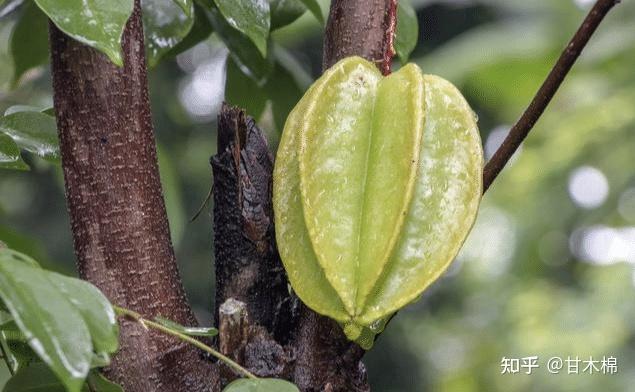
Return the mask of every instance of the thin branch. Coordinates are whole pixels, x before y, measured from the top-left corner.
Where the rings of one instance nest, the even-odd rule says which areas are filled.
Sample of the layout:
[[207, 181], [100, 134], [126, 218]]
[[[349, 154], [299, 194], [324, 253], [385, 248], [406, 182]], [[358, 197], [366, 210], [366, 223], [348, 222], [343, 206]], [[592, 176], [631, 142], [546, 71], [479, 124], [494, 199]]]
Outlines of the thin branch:
[[138, 313], [128, 309], [116, 306], [113, 307], [117, 315], [127, 317], [137, 322], [147, 330], [151, 328], [175, 337], [204, 351], [224, 362], [238, 373], [248, 378], [257, 379], [256, 376], [231, 359], [221, 353], [206, 345], [198, 340], [158, 323], [144, 318]]
[[527, 136], [545, 110], [568, 73], [595, 31], [606, 15], [621, 0], [598, 0], [593, 7], [565, 49], [525, 111], [517, 122], [512, 128], [500, 147], [486, 165], [484, 169], [483, 192], [485, 193], [495, 179]]

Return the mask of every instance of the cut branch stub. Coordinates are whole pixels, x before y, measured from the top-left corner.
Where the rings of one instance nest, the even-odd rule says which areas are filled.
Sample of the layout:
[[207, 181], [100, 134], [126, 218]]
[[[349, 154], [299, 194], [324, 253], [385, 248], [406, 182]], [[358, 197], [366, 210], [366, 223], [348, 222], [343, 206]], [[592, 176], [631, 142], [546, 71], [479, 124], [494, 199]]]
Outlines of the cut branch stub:
[[[216, 308], [231, 298], [245, 303], [252, 322], [264, 327], [283, 344], [289, 339], [288, 331], [293, 330], [292, 303], [288, 290], [286, 277], [275, 246], [271, 195], [273, 160], [265, 138], [252, 119], [241, 109], [224, 105], [218, 117], [218, 154], [212, 157], [214, 210], [214, 239], [216, 282]], [[218, 324], [218, 311], [215, 318]]]
[[422, 74], [417, 66], [411, 64], [384, 78], [372, 63], [355, 56], [341, 61], [326, 72], [309, 90], [291, 113], [285, 126], [274, 171], [274, 206], [279, 250], [292, 286], [304, 303], [319, 313], [327, 315], [341, 323], [347, 336], [365, 347], [372, 345], [374, 335], [383, 329], [383, 320], [413, 300], [445, 270], [457, 253], [473, 224], [481, 197], [483, 153], [474, 114], [456, 88], [439, 77]]

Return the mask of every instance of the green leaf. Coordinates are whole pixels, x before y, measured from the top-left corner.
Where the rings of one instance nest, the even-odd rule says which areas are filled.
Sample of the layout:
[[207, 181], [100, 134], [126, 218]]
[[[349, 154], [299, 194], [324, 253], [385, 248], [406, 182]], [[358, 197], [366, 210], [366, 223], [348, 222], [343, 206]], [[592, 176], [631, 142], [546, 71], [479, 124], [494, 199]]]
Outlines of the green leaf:
[[419, 29], [416, 13], [409, 0], [401, 0], [398, 2], [397, 15], [397, 21], [394, 48], [402, 64], [405, 64], [417, 44]]
[[50, 107], [46, 108], [39, 110], [42, 113], [51, 116], [55, 118], [55, 111], [54, 107]]
[[192, 10], [193, 12], [192, 5], [193, 1], [191, 0], [173, 0], [175, 4], [177, 4], [189, 18], [190, 17], [192, 16]]
[[191, 48], [200, 42], [206, 40], [213, 31], [210, 19], [207, 17], [206, 12], [196, 1], [194, 4], [194, 19], [192, 27], [186, 37], [183, 39], [167, 53], [164, 56], [164, 58], [171, 58]]
[[0, 296], [20, 329], [26, 336], [31, 347], [51, 369], [70, 392], [79, 392], [90, 367], [92, 347], [89, 331], [81, 315], [76, 309], [49, 279], [47, 272], [16, 259], [16, 252], [4, 248], [0, 253]]
[[12, 339], [16, 336], [10, 336], [13, 334], [3, 331], [2, 335], [6, 342], [6, 344], [9, 355], [14, 362], [15, 370], [21, 369], [25, 367], [30, 366], [35, 363], [41, 363], [42, 361], [38, 355], [33, 350], [26, 341]]
[[0, 311], [0, 329], [1, 329], [8, 323], [13, 321], [13, 320], [12, 316], [7, 312], [9, 311], [1, 310]]
[[307, 9], [301, 0], [269, 0], [271, 16], [271, 29], [272, 31], [278, 28], [288, 25], [297, 19], [306, 12]]
[[155, 321], [160, 324], [175, 331], [179, 332], [183, 334], [191, 336], [195, 336], [212, 337], [218, 335], [218, 330], [213, 327], [187, 327], [179, 324], [171, 320], [161, 317], [155, 317]]
[[223, 392], [299, 392], [299, 389], [293, 384], [287, 381], [279, 379], [263, 378], [258, 379], [239, 379], [232, 382], [223, 389]]
[[11, 137], [5, 134], [0, 133], [0, 168], [4, 169], [25, 170], [29, 170], [29, 166], [24, 162], [20, 154], [20, 150]]
[[228, 57], [226, 63], [225, 99], [229, 104], [241, 107], [246, 110], [247, 114], [251, 116], [255, 119], [258, 119], [264, 110], [267, 100], [265, 92], [255, 81], [243, 73], [236, 64], [233, 58]]
[[[142, 12], [145, 37], [146, 50], [146, 54], [149, 67], [153, 67], [157, 65], [161, 58], [186, 37], [189, 33], [194, 23], [193, 12], [193, 4], [192, 0], [181, 0], [178, 2], [171, 0], [142, 0]], [[188, 11], [184, 13], [182, 6], [187, 7]]]
[[66, 392], [66, 388], [49, 368], [45, 363], [34, 363], [29, 366], [22, 368], [12, 377], [8, 381], [2, 392]]
[[98, 354], [111, 353], [115, 352], [118, 348], [118, 337], [119, 329], [115, 313], [108, 299], [94, 286], [88, 282], [73, 278], [67, 277], [58, 273], [50, 272], [49, 279], [67, 299], [79, 312], [84, 320], [87, 326], [91, 336], [93, 344], [93, 348]]
[[5, 248], [0, 248], [0, 252], [5, 252], [2, 253], [2, 257], [9, 260], [25, 264], [34, 268], [40, 268], [40, 265], [35, 260], [28, 256], [24, 254]]
[[267, 43], [269, 35], [270, 25], [270, 9], [268, 0], [214, 0], [214, 2], [229, 25], [246, 35], [257, 47], [263, 57], [267, 57]]
[[301, 0], [302, 2], [311, 12], [320, 23], [320, 24], [324, 24], [324, 19], [321, 8], [317, 0]]
[[273, 69], [273, 56], [264, 57], [248, 37], [228, 24], [218, 10], [213, 6], [209, 12], [209, 16], [215, 31], [228, 48], [230, 53], [229, 54], [244, 73], [256, 81], [259, 86], [263, 85]]
[[[13, 319], [8, 310], [2, 309], [4, 310], [0, 310], [0, 345], [5, 356], [4, 359], [10, 371], [14, 373], [17, 371], [21, 364], [20, 360], [14, 353], [10, 346], [9, 338], [13, 333], [12, 329], [17, 328]], [[1, 304], [3, 309], [5, 304]]]
[[59, 152], [57, 130], [55, 118], [49, 115], [38, 112], [30, 112], [26, 111], [11, 114], [0, 118], [0, 132], [4, 133], [12, 138], [19, 147], [50, 161], [59, 162]]
[[21, 76], [27, 71], [48, 62], [48, 19], [44, 13], [33, 3], [29, 1], [24, 7], [23, 11], [19, 19], [14, 28], [11, 38], [11, 54], [13, 59], [14, 69], [13, 84], [17, 84]]
[[133, 0], [34, 0], [37, 4], [49, 17], [58, 28], [68, 35], [76, 40], [99, 50], [108, 56], [113, 63], [119, 66], [123, 66], [123, 57], [121, 49], [121, 39], [125, 25], [133, 10]]
[[26, 105], [13, 105], [11, 106], [5, 110], [4, 115], [7, 116], [14, 113], [23, 112], [27, 111], [30, 112], [39, 112], [43, 111], [39, 108], [34, 106]]
[[87, 384], [90, 388], [91, 392], [124, 392], [122, 387], [115, 383], [107, 379], [99, 372], [95, 370], [91, 370], [87, 379]]
[[91, 359], [91, 369], [104, 367], [109, 365], [111, 361], [111, 359], [109, 354], [101, 353], [94, 353], [94, 354]]

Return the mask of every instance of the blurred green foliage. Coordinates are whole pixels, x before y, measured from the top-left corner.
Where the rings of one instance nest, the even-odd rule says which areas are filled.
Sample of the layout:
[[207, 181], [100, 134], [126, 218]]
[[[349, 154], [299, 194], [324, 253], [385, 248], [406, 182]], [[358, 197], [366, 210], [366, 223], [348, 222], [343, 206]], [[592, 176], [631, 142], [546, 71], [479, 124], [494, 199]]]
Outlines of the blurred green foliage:
[[[635, 2], [623, 1], [605, 20], [518, 155], [487, 192], [476, 226], [463, 250], [446, 275], [424, 294], [422, 299], [398, 314], [365, 359], [374, 391], [627, 391], [635, 384], [635, 269], [635, 55]], [[459, 86], [477, 113], [486, 150], [490, 154], [530, 100], [592, 3], [584, 0], [478, 0], [412, 1], [419, 21], [419, 42], [410, 56], [425, 72], [438, 74]], [[215, 33], [210, 38], [174, 58], [170, 55], [151, 72], [150, 87], [162, 172], [173, 236], [185, 286], [200, 318], [209, 325], [213, 294], [212, 229], [208, 213], [188, 222], [208, 194], [211, 182], [209, 156], [216, 152], [215, 116], [224, 95], [226, 48]], [[0, 171], [0, 241], [41, 261], [48, 268], [72, 274], [74, 260], [60, 167], [24, 152], [31, 172]], [[273, 70], [283, 75], [264, 87], [238, 73], [240, 57], [230, 65], [232, 91], [227, 98], [247, 102], [270, 137], [272, 147], [276, 146], [283, 115], [320, 70], [323, 28], [309, 12], [272, 34], [278, 46]], [[52, 106], [50, 75], [46, 65], [26, 71], [15, 90], [11, 36], [18, 17], [14, 11], [0, 21], [0, 112], [16, 104], [45, 108]], [[617, 357], [618, 374], [549, 374], [545, 364], [551, 356], [588, 358]], [[501, 357], [519, 358], [536, 355], [540, 366], [530, 374], [501, 374]], [[264, 88], [271, 92], [266, 98], [260, 91]], [[321, 1], [323, 11], [329, 2]]]

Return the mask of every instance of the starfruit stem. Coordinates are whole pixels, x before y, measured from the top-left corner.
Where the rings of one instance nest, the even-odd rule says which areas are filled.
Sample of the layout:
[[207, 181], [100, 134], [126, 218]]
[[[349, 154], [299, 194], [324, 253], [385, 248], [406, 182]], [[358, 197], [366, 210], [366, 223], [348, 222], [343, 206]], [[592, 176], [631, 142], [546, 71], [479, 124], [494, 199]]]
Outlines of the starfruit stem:
[[344, 332], [348, 339], [352, 341], [356, 340], [361, 336], [362, 330], [363, 328], [359, 325], [353, 322], [349, 322], [344, 325]]

